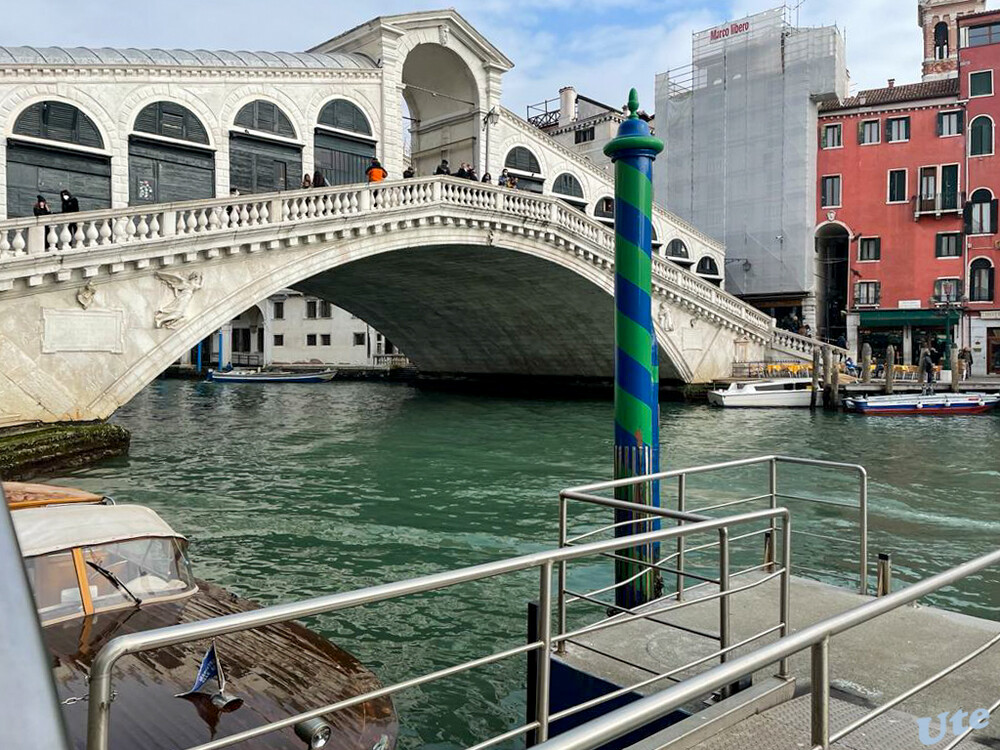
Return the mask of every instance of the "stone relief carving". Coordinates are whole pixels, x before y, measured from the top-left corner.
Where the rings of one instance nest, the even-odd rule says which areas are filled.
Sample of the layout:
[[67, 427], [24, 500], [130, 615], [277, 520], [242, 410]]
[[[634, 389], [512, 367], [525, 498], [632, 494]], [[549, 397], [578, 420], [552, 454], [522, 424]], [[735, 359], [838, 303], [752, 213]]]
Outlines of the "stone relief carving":
[[202, 288], [204, 278], [200, 272], [192, 272], [185, 276], [157, 271], [154, 275], [169, 287], [172, 296], [156, 311], [154, 322], [156, 328], [175, 328], [185, 317], [186, 310], [196, 292]]
[[439, 41], [442, 46], [447, 46], [449, 41], [449, 35], [450, 31], [449, 27], [445, 26], [439, 26]]
[[675, 328], [672, 314], [667, 304], [660, 303], [657, 321], [662, 331], [668, 333], [674, 331]]
[[97, 290], [92, 281], [88, 281], [88, 283], [76, 293], [76, 299], [79, 305], [86, 311], [95, 302]]

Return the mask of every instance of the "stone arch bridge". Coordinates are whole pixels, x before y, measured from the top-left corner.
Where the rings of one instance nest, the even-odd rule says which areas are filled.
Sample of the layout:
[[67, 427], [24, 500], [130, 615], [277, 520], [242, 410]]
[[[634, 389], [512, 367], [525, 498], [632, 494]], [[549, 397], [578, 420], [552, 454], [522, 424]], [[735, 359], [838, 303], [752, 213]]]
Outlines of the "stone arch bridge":
[[[442, 177], [299, 191], [74, 214], [72, 224], [56, 216], [0, 222], [0, 424], [107, 418], [191, 347], [245, 309], [282, 288], [295, 287], [327, 299], [368, 321], [399, 345], [424, 373], [611, 377], [613, 344], [613, 231], [558, 199]], [[704, 279], [658, 257], [653, 272], [654, 309], [663, 379], [699, 384], [729, 374], [734, 359], [763, 359], [773, 352], [806, 358], [814, 342], [775, 330], [772, 320]]]

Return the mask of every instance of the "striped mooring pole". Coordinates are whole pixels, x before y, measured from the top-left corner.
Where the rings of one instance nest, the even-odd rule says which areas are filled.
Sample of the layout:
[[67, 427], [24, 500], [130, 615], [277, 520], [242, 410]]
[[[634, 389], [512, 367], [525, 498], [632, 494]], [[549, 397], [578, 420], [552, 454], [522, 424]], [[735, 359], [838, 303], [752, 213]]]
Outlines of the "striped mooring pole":
[[[638, 117], [638, 93], [632, 88], [628, 102], [629, 116], [620, 126], [616, 137], [605, 145], [604, 152], [615, 164], [615, 425], [614, 478], [619, 479], [654, 474], [659, 468], [658, 358], [651, 304], [652, 244], [652, 168], [655, 157], [663, 148], [663, 143], [651, 135], [647, 123]], [[656, 598], [661, 588], [660, 572], [641, 564], [655, 562], [658, 544], [618, 550], [615, 565], [616, 606], [632, 609]], [[615, 489], [616, 499], [659, 507], [658, 481]], [[616, 537], [658, 529], [659, 523], [635, 518], [629, 511], [615, 511]]]

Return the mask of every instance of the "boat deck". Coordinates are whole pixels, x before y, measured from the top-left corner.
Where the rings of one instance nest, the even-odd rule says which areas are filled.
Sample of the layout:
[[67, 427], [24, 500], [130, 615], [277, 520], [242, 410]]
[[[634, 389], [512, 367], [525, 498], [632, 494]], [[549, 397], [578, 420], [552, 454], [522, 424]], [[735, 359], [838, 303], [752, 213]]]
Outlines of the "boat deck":
[[[1000, 631], [1000, 623], [929, 607], [908, 605], [832, 638], [830, 649], [831, 687], [841, 695], [831, 712], [831, 732], [836, 732], [854, 718], [906, 691], [982, 645]], [[640, 620], [587, 635], [568, 645], [564, 657], [571, 665], [618, 684], [632, 684], [716, 651], [718, 643], [649, 620]], [[1000, 648], [991, 649], [867, 727], [847, 737], [839, 747], [855, 750], [886, 750], [923, 747], [917, 740], [915, 717], [990, 706], [999, 697], [996, 676], [1000, 671]], [[744, 721], [710, 741], [697, 745], [702, 750], [734, 750], [745, 747], [776, 749], [808, 747], [808, 695]], [[867, 597], [830, 585], [793, 577], [791, 585], [790, 623], [793, 632], [869, 601]], [[732, 643], [736, 643], [777, 623], [778, 583], [777, 578], [732, 598]], [[711, 601], [658, 617], [690, 629], [718, 632], [718, 602]], [[808, 692], [810, 683], [810, 655], [808, 650], [791, 657], [789, 666], [799, 694]], [[1000, 748], [1000, 720], [972, 735], [977, 739], [989, 738]], [[777, 639], [776, 633], [735, 651], [738, 655]], [[778, 671], [774, 667], [754, 674], [754, 682], [762, 681]], [[717, 660], [677, 676], [683, 678], [718, 664]], [[666, 679], [639, 692], [652, 693], [669, 685]], [[704, 597], [716, 591], [715, 586], [698, 589], [696, 596]], [[753, 574], [734, 580], [733, 585], [745, 584]], [[971, 746], [972, 737], [961, 746]]]

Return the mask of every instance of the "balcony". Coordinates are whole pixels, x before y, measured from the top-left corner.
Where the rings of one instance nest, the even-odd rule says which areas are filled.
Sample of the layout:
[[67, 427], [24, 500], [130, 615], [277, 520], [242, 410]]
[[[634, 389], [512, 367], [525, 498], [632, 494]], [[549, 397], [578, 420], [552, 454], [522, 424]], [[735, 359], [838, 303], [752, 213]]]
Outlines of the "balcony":
[[952, 213], [960, 214], [965, 201], [965, 193], [951, 192], [949, 193], [939, 193], [931, 195], [922, 195], [914, 196], [911, 201], [914, 207], [914, 217], [917, 221], [921, 216], [934, 215], [939, 217], [943, 214]]

